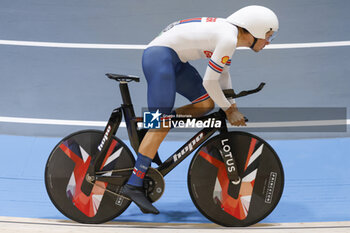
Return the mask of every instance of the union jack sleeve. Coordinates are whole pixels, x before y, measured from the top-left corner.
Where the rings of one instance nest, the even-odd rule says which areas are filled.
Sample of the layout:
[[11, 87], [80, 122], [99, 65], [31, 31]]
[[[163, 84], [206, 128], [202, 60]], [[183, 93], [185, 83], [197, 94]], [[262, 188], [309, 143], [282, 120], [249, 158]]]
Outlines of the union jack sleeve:
[[214, 62], [211, 58], [209, 61], [209, 62], [208, 66], [213, 70], [218, 73], [222, 73], [223, 69], [223, 67]]

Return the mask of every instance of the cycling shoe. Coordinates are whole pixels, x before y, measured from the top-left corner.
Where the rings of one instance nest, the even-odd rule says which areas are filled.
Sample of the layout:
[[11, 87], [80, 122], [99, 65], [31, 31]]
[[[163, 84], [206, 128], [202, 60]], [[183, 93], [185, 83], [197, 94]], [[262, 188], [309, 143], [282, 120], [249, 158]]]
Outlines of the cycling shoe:
[[144, 191], [143, 187], [139, 187], [126, 184], [123, 188], [122, 193], [124, 195], [131, 199], [141, 210], [144, 214], [145, 213], [159, 214], [159, 212], [152, 204], [147, 198]]

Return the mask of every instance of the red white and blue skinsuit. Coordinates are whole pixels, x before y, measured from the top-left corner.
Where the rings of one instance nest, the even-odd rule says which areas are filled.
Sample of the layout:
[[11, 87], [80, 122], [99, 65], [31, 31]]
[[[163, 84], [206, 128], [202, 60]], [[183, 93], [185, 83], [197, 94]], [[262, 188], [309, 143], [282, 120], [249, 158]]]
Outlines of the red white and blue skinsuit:
[[[222, 89], [232, 89], [229, 67], [231, 63], [231, 58], [236, 49], [238, 32], [238, 28], [222, 18], [215, 18], [203, 17], [178, 21], [165, 28], [160, 35], [150, 42], [143, 54], [142, 63], [143, 69], [148, 85], [148, 104], [150, 112], [159, 109], [161, 113], [170, 114], [174, 105], [176, 92], [182, 95], [193, 103], [197, 103], [210, 97], [218, 106], [225, 110], [235, 101], [227, 98], [223, 94]], [[206, 58], [209, 60], [203, 80], [197, 71], [188, 61], [201, 59]]]

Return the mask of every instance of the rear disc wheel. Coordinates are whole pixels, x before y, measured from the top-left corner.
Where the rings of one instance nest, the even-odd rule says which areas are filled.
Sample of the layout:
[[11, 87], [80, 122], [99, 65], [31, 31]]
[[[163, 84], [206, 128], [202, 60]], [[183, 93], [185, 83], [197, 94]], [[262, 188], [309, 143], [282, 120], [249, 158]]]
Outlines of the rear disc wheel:
[[[122, 186], [116, 186], [105, 182], [97, 181], [92, 185], [91, 195], [87, 195], [81, 191], [81, 185], [86, 176], [87, 169], [91, 159], [98, 153], [97, 149], [104, 135], [103, 131], [94, 130], [78, 131], [64, 138], [52, 151], [46, 165], [45, 174], [45, 183], [48, 195], [55, 206], [63, 215], [75, 221], [82, 223], [101, 223], [109, 221], [120, 215], [129, 206], [131, 202], [117, 195], [113, 195], [109, 190], [116, 193], [120, 193]], [[101, 171], [108, 171], [129, 168], [133, 168], [135, 161], [133, 155], [127, 146], [117, 137], [113, 137], [107, 153], [107, 157], [102, 166]], [[112, 171], [110, 174], [106, 173], [106, 175], [112, 175]]]

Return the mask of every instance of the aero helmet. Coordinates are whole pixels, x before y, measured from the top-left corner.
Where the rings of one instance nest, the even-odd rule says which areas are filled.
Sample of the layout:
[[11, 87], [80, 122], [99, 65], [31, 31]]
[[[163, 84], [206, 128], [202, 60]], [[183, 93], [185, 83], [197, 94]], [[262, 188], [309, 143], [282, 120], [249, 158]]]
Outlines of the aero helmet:
[[273, 11], [268, 8], [262, 6], [252, 5], [243, 8], [235, 12], [227, 18], [227, 21], [237, 26], [241, 27], [245, 29], [256, 38], [261, 39], [265, 39], [266, 33], [271, 30], [277, 33], [279, 26], [278, 19], [276, 15]]

